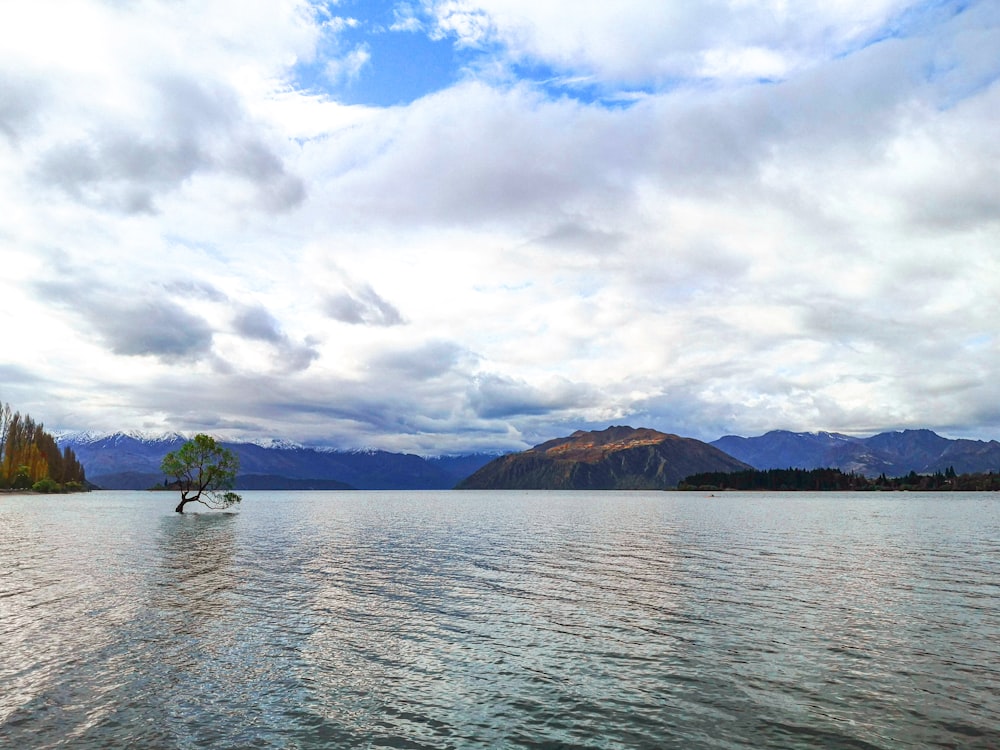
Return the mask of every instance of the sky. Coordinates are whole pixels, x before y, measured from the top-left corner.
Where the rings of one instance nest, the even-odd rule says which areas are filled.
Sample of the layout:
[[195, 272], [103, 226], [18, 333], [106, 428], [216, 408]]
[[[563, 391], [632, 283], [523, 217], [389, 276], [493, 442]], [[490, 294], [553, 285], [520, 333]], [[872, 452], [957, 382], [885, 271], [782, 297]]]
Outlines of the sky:
[[0, 398], [54, 430], [206, 432], [228, 440], [285, 439], [309, 445], [440, 454], [521, 449], [575, 431], [623, 423], [706, 440], [778, 429], [866, 434], [927, 427], [949, 437], [1000, 439], [1000, 4], [993, 0], [802, 0], [624, 0], [615, 4], [590, 0], [55, 0], [0, 5]]

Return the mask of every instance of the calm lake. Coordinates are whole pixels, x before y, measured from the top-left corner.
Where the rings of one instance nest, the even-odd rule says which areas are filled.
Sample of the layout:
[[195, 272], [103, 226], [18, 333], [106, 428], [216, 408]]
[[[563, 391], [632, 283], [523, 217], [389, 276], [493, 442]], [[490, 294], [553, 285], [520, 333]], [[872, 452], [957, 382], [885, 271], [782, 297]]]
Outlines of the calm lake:
[[66, 497], [0, 496], [0, 746], [24, 748], [356, 748], [853, 748], [1000, 747], [1000, 496], [993, 494], [812, 494], [620, 492], [246, 492], [239, 513], [175, 514], [173, 493], [96, 492]]

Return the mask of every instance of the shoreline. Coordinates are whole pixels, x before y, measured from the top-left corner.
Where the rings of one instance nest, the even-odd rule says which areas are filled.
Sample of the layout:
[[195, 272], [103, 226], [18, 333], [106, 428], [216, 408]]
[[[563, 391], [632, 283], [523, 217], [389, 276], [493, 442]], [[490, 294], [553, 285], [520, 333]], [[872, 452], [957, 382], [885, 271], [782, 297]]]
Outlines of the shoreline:
[[83, 494], [92, 491], [91, 489], [76, 490], [72, 491], [52, 492], [38, 492], [31, 489], [18, 489], [0, 488], [0, 496], [7, 495], [56, 495]]

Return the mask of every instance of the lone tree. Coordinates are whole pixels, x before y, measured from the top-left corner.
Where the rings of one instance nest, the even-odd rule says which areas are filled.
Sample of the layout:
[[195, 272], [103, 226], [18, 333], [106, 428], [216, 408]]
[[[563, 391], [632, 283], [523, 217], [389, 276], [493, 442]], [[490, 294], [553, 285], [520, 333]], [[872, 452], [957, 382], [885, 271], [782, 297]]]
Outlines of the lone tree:
[[236, 454], [217, 443], [215, 439], [205, 434], [198, 434], [176, 451], [168, 453], [161, 462], [161, 471], [168, 476], [175, 477], [174, 486], [181, 491], [181, 500], [174, 511], [181, 513], [188, 502], [198, 502], [212, 509], [221, 510], [240, 502], [241, 496], [231, 491], [240, 464]]

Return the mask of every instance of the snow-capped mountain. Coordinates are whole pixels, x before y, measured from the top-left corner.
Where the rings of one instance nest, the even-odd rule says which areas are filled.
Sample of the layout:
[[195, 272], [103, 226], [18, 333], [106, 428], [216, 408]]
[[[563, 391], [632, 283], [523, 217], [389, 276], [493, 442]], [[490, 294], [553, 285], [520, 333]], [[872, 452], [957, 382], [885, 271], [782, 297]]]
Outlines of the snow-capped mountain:
[[[448, 489], [496, 456], [483, 454], [433, 458], [375, 450], [347, 451], [310, 448], [287, 440], [262, 440], [253, 442], [222, 442], [240, 457], [240, 473], [236, 487], [270, 488], [274, 489], [306, 486], [310, 483], [327, 488], [336, 483], [360, 489]], [[56, 437], [61, 446], [70, 446], [85, 468], [89, 480], [99, 486], [111, 489], [145, 489], [161, 483], [165, 478], [158, 468], [165, 454], [180, 447], [187, 438], [179, 433], [155, 434], [132, 432], [105, 434], [89, 433], [65, 433]]]
[[281, 438], [259, 438], [247, 442], [247, 444], [252, 444], [267, 449], [299, 449], [306, 448], [301, 443]]
[[177, 439], [186, 440], [186, 436], [177, 432], [153, 432], [133, 430], [110, 432], [89, 431], [69, 431], [55, 432], [54, 436], [58, 442], [75, 446], [99, 443], [125, 443], [133, 441], [141, 443], [156, 444]]

